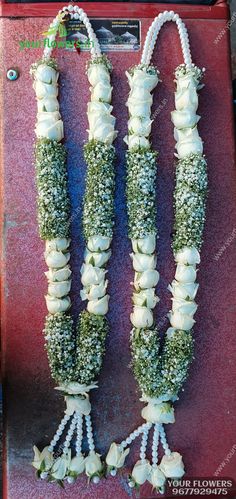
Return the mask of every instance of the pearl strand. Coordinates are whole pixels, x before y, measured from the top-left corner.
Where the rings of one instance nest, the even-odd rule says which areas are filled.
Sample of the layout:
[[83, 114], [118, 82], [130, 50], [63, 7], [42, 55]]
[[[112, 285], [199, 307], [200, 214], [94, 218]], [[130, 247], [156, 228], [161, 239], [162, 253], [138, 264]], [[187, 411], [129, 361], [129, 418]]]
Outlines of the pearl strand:
[[82, 451], [83, 430], [83, 416], [79, 413], [77, 413], [76, 430], [77, 431], [76, 442], [75, 446], [76, 450], [76, 456], [77, 456], [81, 455]]
[[129, 435], [126, 439], [121, 442], [120, 447], [124, 449], [129, 445], [131, 444], [133, 440], [134, 440], [142, 433], [146, 430], [151, 428], [152, 424], [153, 423], [144, 423], [140, 426]]
[[91, 416], [89, 415], [87, 416], [85, 416], [86, 427], [87, 431], [87, 438], [89, 447], [89, 451], [91, 452], [95, 450], [94, 440], [93, 435], [91, 419]]
[[63, 454], [67, 454], [75, 429], [77, 420], [77, 416], [75, 412], [74, 414], [67, 434], [63, 448]]
[[61, 436], [63, 432], [66, 425], [70, 419], [72, 417], [69, 415], [65, 415], [62, 419], [56, 432], [54, 436], [49, 445], [48, 450], [49, 452], [53, 452], [53, 450]]
[[159, 434], [159, 424], [155, 424], [154, 427], [153, 439], [152, 446], [152, 465], [157, 465], [158, 459], [158, 452]]
[[148, 439], [149, 429], [150, 429], [149, 427], [143, 431], [142, 440], [141, 439], [140, 454], [140, 459], [141, 461], [145, 461], [146, 457], [146, 451]]
[[170, 456], [171, 452], [171, 451], [167, 442], [165, 431], [163, 425], [160, 425], [159, 430], [160, 434], [160, 438], [165, 454], [165, 455]]

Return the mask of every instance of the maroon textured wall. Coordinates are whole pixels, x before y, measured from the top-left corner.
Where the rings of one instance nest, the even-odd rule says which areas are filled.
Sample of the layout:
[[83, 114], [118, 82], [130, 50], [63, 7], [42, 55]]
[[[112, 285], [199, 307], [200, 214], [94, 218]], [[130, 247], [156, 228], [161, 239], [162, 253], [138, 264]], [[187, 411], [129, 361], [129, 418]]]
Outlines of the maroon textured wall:
[[[33, 444], [44, 445], [49, 441], [64, 410], [63, 401], [53, 389], [43, 345], [42, 329], [46, 310], [43, 296], [46, 290], [44, 275], [43, 245], [37, 234], [34, 173], [32, 152], [36, 107], [29, 71], [31, 63], [41, 56], [41, 51], [33, 49], [19, 52], [18, 39], [37, 39], [48, 24], [48, 19], [0, 19], [0, 33], [4, 56], [3, 72], [4, 90], [2, 116], [4, 144], [3, 148], [5, 229], [4, 236], [3, 323], [7, 427], [7, 450], [5, 499], [73, 498], [123, 499], [131, 495], [124, 472], [116, 478], [87, 487], [85, 478], [80, 478], [74, 486], [60, 492], [55, 486], [36, 481], [30, 464]], [[215, 38], [225, 26], [226, 20], [190, 20], [186, 23], [189, 30], [194, 62], [207, 68], [205, 85], [200, 97], [200, 133], [204, 141], [209, 168], [209, 194], [205, 237], [199, 274], [200, 290], [198, 296], [199, 305], [195, 330], [195, 360], [180, 400], [176, 405], [176, 423], [168, 428], [168, 437], [173, 449], [183, 454], [188, 476], [212, 476], [236, 442], [236, 399], [235, 395], [236, 365], [235, 331], [236, 325], [236, 237], [229, 243], [229, 238], [236, 229], [236, 175], [234, 159], [228, 38], [226, 33], [218, 44], [214, 43]], [[129, 344], [132, 269], [129, 254], [124, 193], [124, 138], [127, 126], [127, 110], [125, 102], [129, 90], [124, 71], [140, 59], [140, 53], [110, 53], [114, 68], [114, 113], [117, 117], [117, 128], [120, 133], [116, 142], [117, 154], [116, 228], [114, 236], [113, 253], [109, 269], [111, 299], [109, 316], [111, 327], [107, 350], [98, 390], [91, 394], [94, 405], [93, 417], [99, 451], [104, 454], [113, 440], [120, 441], [139, 424], [141, 404], [134, 379], [128, 365], [130, 361]], [[174, 143], [170, 112], [174, 107], [173, 71], [182, 60], [177, 32], [174, 24], [163, 27], [155, 52], [154, 61], [160, 70], [163, 83], [159, 84], [155, 94], [153, 112], [166, 99], [166, 103], [155, 119], [153, 130], [153, 145], [159, 151], [157, 196], [158, 201], [159, 256], [157, 263], [162, 277], [158, 289], [161, 301], [157, 311], [157, 321], [163, 330], [168, 326], [164, 318], [170, 307], [170, 295], [166, 290], [167, 285], [173, 278], [174, 265], [170, 247], [170, 237], [173, 219], [172, 198], [174, 179], [173, 159]], [[89, 98], [89, 89], [84, 71], [87, 55], [58, 50], [58, 58], [61, 70], [61, 104], [68, 150], [69, 186], [74, 216], [72, 225], [73, 311], [76, 317], [81, 307], [79, 299], [79, 270], [82, 263], [83, 243], [81, 232], [81, 206], [84, 189], [85, 165], [82, 154], [82, 147], [87, 135], [86, 104]], [[219, 476], [229, 476], [236, 479], [236, 452]], [[6, 69], [18, 65], [21, 77], [15, 82], [5, 80]], [[151, 19], [142, 21], [142, 37], [143, 41]], [[127, 462], [129, 468], [137, 456], [137, 446]], [[150, 497], [151, 487], [142, 488], [142, 497]], [[224, 243], [226, 247], [218, 261], [214, 259]]]

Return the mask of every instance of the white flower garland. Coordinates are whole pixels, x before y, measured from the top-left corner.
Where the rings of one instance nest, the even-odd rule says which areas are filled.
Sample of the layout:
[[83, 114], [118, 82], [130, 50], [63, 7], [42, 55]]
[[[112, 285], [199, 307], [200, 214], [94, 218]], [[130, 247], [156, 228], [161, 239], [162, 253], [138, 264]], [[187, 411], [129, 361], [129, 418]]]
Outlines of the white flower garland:
[[[128, 146], [127, 159], [127, 202], [129, 221], [129, 236], [132, 242], [133, 252], [131, 256], [135, 272], [133, 302], [131, 343], [134, 373], [142, 392], [142, 400], [148, 404], [142, 411], [142, 416], [146, 422], [128, 436], [120, 445], [112, 444], [106, 459], [109, 470], [113, 476], [122, 465], [129, 452], [129, 446], [134, 439], [141, 435], [140, 460], [135, 464], [129, 482], [130, 487], [138, 487], [148, 480], [158, 492], [163, 494], [166, 478], [181, 478], [185, 472], [181, 455], [177, 452], [171, 452], [166, 440], [164, 425], [175, 421], [172, 403], [178, 398], [178, 393], [187, 375], [188, 367], [191, 360], [193, 343], [191, 330], [195, 322], [193, 317], [198, 307], [194, 300], [198, 289], [196, 265], [200, 263], [200, 251], [205, 214], [205, 200], [207, 184], [206, 169], [206, 162], [203, 156], [203, 144], [197, 129], [197, 124], [200, 118], [197, 114], [199, 82], [203, 72], [192, 64], [187, 31], [184, 24], [177, 14], [171, 11], [159, 15], [150, 26], [144, 46], [141, 63], [127, 72], [130, 89], [127, 105], [129, 110], [128, 135], [125, 139]], [[175, 73], [176, 83], [175, 102], [176, 110], [172, 112], [178, 162], [176, 171], [175, 206], [175, 233], [173, 247], [176, 266], [175, 278], [170, 287], [172, 294], [172, 309], [169, 316], [171, 326], [166, 333], [163, 351], [159, 352], [160, 345], [157, 331], [154, 325], [153, 310], [159, 300], [155, 293], [155, 287], [159, 279], [159, 275], [156, 269], [156, 228], [155, 181], [156, 175], [155, 154], [150, 144], [152, 92], [158, 81], [158, 72], [150, 63], [158, 34], [162, 26], [167, 20], [176, 22], [180, 37], [184, 60], [184, 64], [178, 67]], [[146, 457], [146, 450], [149, 432], [153, 426], [152, 457], [152, 465]], [[165, 454], [158, 466], [158, 451], [159, 439], [162, 444]]]
[[[45, 260], [49, 270], [46, 274], [48, 281], [48, 293], [45, 298], [49, 314], [46, 319], [45, 330], [46, 344], [52, 375], [59, 384], [58, 390], [64, 393], [66, 405], [65, 414], [49, 446], [40, 451], [34, 446], [35, 454], [33, 464], [37, 471], [38, 477], [52, 481], [73, 483], [79, 474], [84, 472], [96, 484], [103, 472], [103, 464], [95, 449], [90, 413], [91, 407], [88, 394], [91, 389], [97, 388], [96, 377], [100, 371], [107, 327], [105, 316], [108, 310], [109, 296], [106, 291], [107, 285], [105, 266], [111, 255], [110, 245], [112, 236], [113, 210], [114, 171], [113, 167], [114, 149], [111, 145], [117, 134], [114, 129], [115, 119], [112, 115], [110, 74], [111, 64], [101, 53], [97, 39], [85, 12], [77, 6], [70, 5], [61, 10], [50, 25], [51, 34], [49, 38], [51, 48], [45, 48], [42, 60], [33, 65], [31, 72], [33, 76], [38, 108], [36, 130], [36, 165], [38, 196], [38, 216], [40, 235], [46, 241]], [[70, 252], [69, 247], [70, 243], [69, 234], [70, 219], [64, 146], [60, 143], [64, 137], [63, 124], [60, 113], [58, 98], [58, 80], [59, 74], [55, 60], [50, 57], [57, 32], [61, 22], [69, 18], [82, 20], [86, 27], [91, 45], [91, 59], [87, 71], [91, 94], [91, 100], [88, 105], [89, 141], [85, 148], [85, 156], [88, 166], [86, 189], [84, 204], [84, 234], [87, 245], [81, 270], [81, 279], [84, 287], [81, 293], [82, 300], [88, 300], [87, 309], [80, 316], [77, 328], [77, 336], [73, 331], [73, 321], [68, 311], [71, 305], [69, 294], [71, 286]], [[83, 421], [86, 427], [89, 453], [86, 458], [82, 453]], [[76, 439], [76, 451], [73, 458], [71, 443], [75, 433]], [[64, 436], [64, 443], [60, 442]]]

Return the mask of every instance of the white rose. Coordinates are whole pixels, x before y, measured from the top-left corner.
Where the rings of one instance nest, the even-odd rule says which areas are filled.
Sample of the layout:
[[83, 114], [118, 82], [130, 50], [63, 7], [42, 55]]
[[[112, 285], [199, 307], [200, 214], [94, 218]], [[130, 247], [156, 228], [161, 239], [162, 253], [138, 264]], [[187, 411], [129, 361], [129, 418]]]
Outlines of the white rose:
[[53, 112], [41, 112], [37, 114], [37, 125], [38, 125], [45, 122], [48, 126], [52, 126], [53, 124], [57, 123], [58, 120], [60, 120], [61, 116], [59, 112], [57, 111]]
[[182, 76], [177, 78], [176, 80], [177, 88], [178, 90], [182, 90], [188, 88], [197, 88], [198, 86], [198, 82], [195, 78], [193, 74], [187, 74], [189, 75]]
[[69, 472], [71, 472], [77, 476], [83, 473], [85, 469], [85, 460], [83, 456], [84, 455], [79, 455], [72, 458], [69, 467]]
[[146, 117], [147, 118], [141, 119], [140, 117], [134, 116], [129, 119], [128, 124], [128, 128], [133, 134], [141, 136], [145, 136], [148, 137], [151, 132], [151, 130], [152, 120]]
[[83, 264], [81, 268], [81, 281], [84, 287], [86, 287], [94, 284], [98, 284], [102, 281], [104, 281], [106, 271], [103, 269], [95, 267], [90, 264]]
[[54, 251], [46, 252], [44, 254], [45, 260], [48, 267], [52, 268], [57, 269], [64, 267], [68, 262], [70, 258], [70, 252], [64, 253], [60, 251], [52, 250]]
[[194, 315], [198, 307], [198, 306], [195, 301], [189, 301], [180, 299], [172, 298], [172, 308], [173, 312], [178, 311], [183, 314], [189, 315], [192, 316]]
[[95, 130], [91, 131], [89, 131], [89, 140], [93, 140], [92, 139], [100, 141], [105, 143], [111, 145], [117, 136], [117, 131], [114, 131], [114, 126], [109, 124], [100, 127]]
[[192, 283], [180, 283], [174, 280], [169, 288], [175, 298], [178, 298], [186, 300], [187, 299], [194, 300], [195, 296], [196, 296], [199, 285], [199, 284], [194, 282]]
[[33, 467], [37, 470], [40, 470], [43, 463], [43, 471], [49, 471], [54, 461], [53, 456], [48, 450], [48, 446], [44, 448], [40, 453], [39, 449], [35, 446], [33, 447], [34, 453], [34, 458], [32, 463]]
[[125, 460], [126, 456], [130, 453], [130, 448], [125, 450], [115, 443], [112, 443], [106, 457], [106, 464], [111, 467], [113, 468], [117, 468], [118, 469], [123, 467]]
[[180, 142], [193, 141], [200, 139], [198, 131], [197, 126], [194, 126], [196, 127], [179, 130], [176, 128], [174, 128], [174, 137], [177, 142]]
[[129, 99], [132, 99], [132, 101], [137, 101], [137, 102], [141, 101], [145, 101], [149, 99], [150, 99], [150, 91], [147, 89], [146, 88], [135, 85], [131, 88], [131, 91], [129, 95]]
[[159, 280], [159, 275], [158, 271], [154, 270], [147, 270], [141, 273], [135, 273], [134, 285], [135, 289], [139, 289], [139, 288], [143, 289], [155, 287], [157, 284]]
[[134, 270], [138, 272], [143, 272], [147, 270], [150, 270], [155, 269], [157, 262], [157, 258], [155, 254], [149, 255], [141, 253], [131, 253], [130, 256], [132, 260]]
[[55, 83], [57, 82], [59, 75], [59, 73], [53, 68], [45, 64], [40, 64], [35, 72], [35, 78], [40, 81], [48, 84]]
[[203, 152], [203, 143], [200, 137], [198, 139], [194, 140], [185, 141], [181, 141], [176, 144], [176, 147], [179, 159], [182, 159], [186, 157], [191, 154], [202, 154]]
[[174, 423], [175, 421], [174, 412], [174, 408], [169, 404], [165, 402], [161, 403], [157, 403], [155, 399], [149, 401], [147, 406], [143, 408], [141, 414], [143, 418], [144, 419], [148, 422], [155, 424], [157, 423], [162, 424]]
[[86, 264], [90, 264], [96, 267], [103, 267], [108, 261], [111, 255], [111, 250], [106, 251], [102, 252], [91, 252], [87, 249], [86, 249], [84, 254], [85, 262]]
[[40, 81], [35, 81], [33, 85], [36, 95], [37, 99], [43, 99], [47, 97], [57, 97], [58, 95], [58, 85], [56, 84], [47, 84]]
[[109, 103], [111, 102], [112, 88], [110, 84], [111, 83], [105, 83], [101, 81], [99, 81], [95, 86], [90, 88], [91, 92], [91, 101], [97, 101], [101, 100], [106, 102]]
[[151, 473], [149, 478], [149, 482], [152, 484], [153, 488], [158, 489], [163, 487], [165, 483], [166, 479], [165, 475], [164, 475], [159, 466], [156, 465], [152, 465]]
[[141, 485], [143, 484], [149, 479], [151, 471], [151, 466], [148, 460], [143, 461], [139, 460], [141, 461], [137, 461], [132, 471], [132, 477], [136, 484]]
[[168, 456], [169, 455], [164, 455], [159, 466], [161, 470], [167, 478], [182, 478], [185, 472], [183, 463], [182, 458], [182, 456], [177, 452], [173, 452]]
[[140, 136], [132, 134], [132, 135], [125, 136], [124, 141], [128, 146], [129, 148], [130, 149], [138, 147], [143, 147], [148, 148], [150, 145], [150, 143], [148, 139], [143, 136]]
[[179, 129], [185, 128], [189, 128], [193, 127], [197, 124], [200, 119], [200, 116], [195, 113], [192, 109], [186, 109], [184, 110], [171, 112], [171, 119], [175, 127]]
[[151, 309], [155, 308], [156, 305], [159, 300], [159, 299], [155, 294], [155, 290], [154, 288], [151, 288], [140, 291], [139, 293], [134, 293], [133, 296], [133, 303], [136, 305], [140, 306], [144, 306]]
[[45, 296], [46, 304], [47, 308], [49, 313], [53, 314], [58, 313], [64, 312], [69, 309], [71, 305], [71, 301], [69, 297], [67, 296], [63, 298], [56, 298], [49, 295], [47, 295]]
[[105, 296], [99, 299], [88, 301], [87, 308], [87, 309], [89, 312], [89, 313], [97, 315], [106, 315], [108, 311], [108, 309], [109, 295], [105, 295]]
[[137, 253], [151, 254], [154, 253], [156, 246], [156, 235], [154, 234], [150, 234], [140, 239], [136, 239], [132, 240], [132, 247], [134, 252]]
[[196, 279], [196, 273], [197, 273], [195, 265], [186, 265], [179, 263], [178, 263], [176, 267], [175, 279], [180, 282], [183, 283], [190, 283], [195, 281]]
[[89, 415], [91, 411], [91, 403], [90, 403], [88, 395], [84, 397], [85, 396], [80, 396], [69, 395], [65, 396], [66, 407], [65, 414], [72, 416], [75, 412], [77, 412], [82, 415]]
[[46, 272], [45, 273], [46, 276], [49, 281], [58, 282], [64, 281], [68, 280], [72, 273], [68, 265], [58, 270], [50, 269]]
[[190, 316], [186, 314], [183, 314], [178, 311], [174, 311], [176, 312], [170, 313], [170, 321], [171, 325], [173, 328], [182, 330], [187, 331], [191, 330], [195, 322], [195, 320]]
[[135, 101], [135, 102], [128, 99], [127, 103], [126, 104], [128, 108], [130, 116], [135, 116], [150, 117], [152, 101], [152, 95], [151, 97], [150, 95], [151, 99], [144, 101]]
[[94, 102], [89, 102], [87, 106], [87, 114], [92, 114], [92, 113], [98, 117], [103, 114], [109, 114], [112, 112], [113, 108], [109, 103], [92, 101]]
[[88, 113], [88, 117], [90, 132], [94, 132], [95, 130], [99, 129], [104, 126], [108, 126], [107, 125], [114, 127], [112, 128], [114, 129], [116, 119], [115, 118], [115, 117], [109, 114], [105, 114], [98, 116], [96, 114], [92, 113]]
[[132, 88], [135, 86], [137, 86], [141, 88], [145, 88], [151, 91], [155, 88], [158, 82], [158, 78], [157, 74], [150, 74], [145, 71], [145, 69], [141, 70], [142, 69], [135, 69], [133, 74], [132, 76], [129, 72], [125, 72], [128, 79], [130, 87]]
[[103, 467], [102, 464], [99, 454], [95, 453], [95, 451], [90, 451], [89, 455], [85, 458], [85, 471], [87, 476], [90, 477], [94, 475], [99, 474], [102, 470]]
[[111, 242], [111, 238], [104, 236], [93, 236], [88, 239], [87, 246], [90, 251], [96, 252], [103, 251], [107, 250], [110, 246]]
[[53, 238], [55, 239], [47, 240], [46, 239], [45, 248], [46, 248], [46, 252], [49, 252], [53, 250], [60, 251], [64, 251], [69, 247], [71, 240], [67, 238]]
[[64, 135], [63, 124], [62, 120], [59, 120], [51, 125], [49, 121], [46, 120], [36, 124], [36, 125], [35, 131], [37, 138], [46, 138], [50, 140], [55, 140], [59, 142], [64, 138]]
[[175, 254], [175, 261], [179, 263], [192, 265], [199, 264], [200, 262], [200, 255], [198, 250], [194, 247], [188, 248], [190, 247], [184, 247]]
[[49, 282], [48, 291], [49, 295], [58, 298], [60, 298], [69, 294], [71, 287], [71, 280], [65, 280], [67, 281], [55, 282]]
[[93, 285], [86, 289], [85, 287], [82, 291], [81, 289], [80, 295], [82, 300], [95, 300], [95, 299], [103, 297], [105, 295], [107, 286], [108, 285], [108, 281], [106, 279], [105, 283], [103, 280], [100, 284], [96, 285]]
[[92, 86], [94, 86], [101, 82], [105, 83], [109, 83], [110, 81], [110, 75], [108, 70], [104, 64], [91, 64], [88, 69], [87, 73], [89, 82]]
[[38, 111], [39, 113], [44, 112], [54, 112], [59, 111], [59, 103], [57, 99], [57, 97], [53, 96], [48, 96], [50, 97], [46, 97], [37, 101], [37, 105]]
[[198, 96], [195, 88], [194, 88], [189, 87], [182, 90], [178, 90], [175, 94], [175, 106], [177, 110], [181, 110], [187, 108], [196, 111], [198, 107]]
[[153, 324], [153, 314], [151, 310], [150, 310], [146, 307], [137, 306], [135, 305], [133, 309], [133, 313], [130, 314], [130, 319], [134, 327], [139, 328], [144, 328], [151, 327]]
[[57, 458], [52, 467], [50, 474], [54, 479], [59, 480], [63, 480], [67, 472], [67, 470], [70, 465], [70, 461], [71, 459], [69, 454], [63, 454], [61, 457]]

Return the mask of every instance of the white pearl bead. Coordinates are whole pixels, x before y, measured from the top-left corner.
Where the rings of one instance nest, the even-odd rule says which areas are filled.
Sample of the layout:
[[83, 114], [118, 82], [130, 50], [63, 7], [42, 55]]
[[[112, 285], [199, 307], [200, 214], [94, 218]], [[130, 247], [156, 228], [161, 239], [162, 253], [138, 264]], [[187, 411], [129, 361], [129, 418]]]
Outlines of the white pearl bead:
[[130, 488], [134, 488], [135, 485], [134, 482], [130, 481], [129, 480], [128, 485]]
[[75, 478], [73, 477], [67, 477], [67, 481], [70, 485], [71, 484], [75, 483]]
[[117, 471], [116, 469], [112, 469], [110, 472], [110, 475], [114, 477], [115, 475], [116, 477]]
[[42, 479], [46, 479], [48, 477], [48, 473], [47, 472], [43, 472], [40, 474], [40, 478]]
[[126, 441], [127, 444], [131, 444], [131, 439], [129, 438], [127, 438]]
[[94, 484], [98, 484], [100, 482], [100, 478], [98, 476], [94, 476], [96, 477], [93, 477], [92, 481]]

